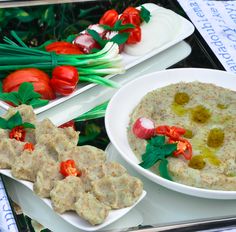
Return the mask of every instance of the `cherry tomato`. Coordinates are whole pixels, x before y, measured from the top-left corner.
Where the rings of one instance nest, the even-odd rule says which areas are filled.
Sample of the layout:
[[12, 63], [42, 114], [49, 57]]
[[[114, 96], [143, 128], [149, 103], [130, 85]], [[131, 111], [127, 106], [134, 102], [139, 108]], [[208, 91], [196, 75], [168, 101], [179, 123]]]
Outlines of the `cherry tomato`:
[[50, 85], [50, 77], [44, 72], [38, 69], [34, 68], [25, 68], [27, 69], [23, 69], [15, 71], [8, 75], [3, 81], [3, 92], [11, 92], [16, 91], [18, 90], [20, 85], [25, 82], [29, 82], [33, 84], [34, 88], [34, 91], [39, 93], [40, 94], [42, 99], [46, 99], [50, 100], [55, 99], [55, 95]]
[[74, 160], [67, 160], [60, 163], [60, 172], [63, 176], [67, 177], [68, 176], [80, 176], [81, 172], [80, 174], [80, 170], [79, 172], [76, 167], [75, 162]]
[[23, 142], [25, 140], [26, 132], [23, 126], [17, 126], [13, 128], [9, 133], [9, 138], [12, 139], [17, 139], [15, 140], [19, 141]]
[[72, 127], [75, 131], [76, 129], [74, 120], [70, 120], [72, 121], [69, 121], [59, 126], [59, 128]]
[[75, 89], [79, 80], [79, 76], [78, 72], [76, 68], [72, 66], [58, 66], [53, 70], [52, 74], [51, 85], [55, 92], [61, 95], [65, 96], [71, 94]]
[[117, 11], [113, 9], [106, 11], [102, 17], [101, 18], [99, 22], [99, 24], [111, 26], [109, 27], [113, 27], [117, 20], [118, 20], [118, 16], [119, 16]]
[[172, 126], [171, 127], [166, 125], [162, 125], [164, 126], [160, 126], [156, 127], [156, 133], [159, 134], [165, 135], [172, 139], [179, 139], [180, 137], [180, 136], [184, 135], [186, 131], [185, 129], [180, 127]]
[[191, 143], [187, 140], [183, 138], [178, 138], [180, 139], [176, 140], [170, 138], [169, 141], [169, 143], [177, 143], [177, 151], [176, 151], [172, 154], [177, 157], [180, 155], [183, 155], [184, 156], [186, 160], [190, 160], [192, 157], [192, 147]]
[[55, 52], [57, 54], [83, 54], [83, 53], [80, 49], [76, 44], [74, 44], [67, 42], [61, 41], [57, 41], [59, 42], [54, 42], [50, 44], [45, 47], [46, 51], [51, 52]]
[[120, 19], [122, 22], [122, 24], [132, 24], [136, 26], [140, 26], [141, 22], [140, 11], [133, 7], [130, 7], [126, 8], [120, 17]]
[[133, 44], [137, 43], [141, 41], [141, 29], [140, 27], [136, 27], [131, 29], [129, 29], [125, 31], [130, 33], [127, 41], [125, 42], [128, 44]]

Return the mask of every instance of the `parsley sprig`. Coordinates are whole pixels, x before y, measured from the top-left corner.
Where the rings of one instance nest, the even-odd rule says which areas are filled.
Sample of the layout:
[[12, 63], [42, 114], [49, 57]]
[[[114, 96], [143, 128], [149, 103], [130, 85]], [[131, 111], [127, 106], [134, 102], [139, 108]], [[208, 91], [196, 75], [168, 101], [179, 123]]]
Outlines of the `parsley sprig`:
[[135, 28], [135, 25], [131, 24], [122, 24], [122, 21], [121, 20], [117, 20], [114, 25], [113, 27], [109, 26], [110, 25], [105, 25], [101, 24], [101, 25], [105, 30], [112, 31], [123, 31], [123, 30]]
[[167, 179], [172, 180], [172, 179], [168, 171], [168, 161], [166, 158], [172, 155], [174, 151], [178, 150], [177, 149], [177, 145], [178, 144], [174, 143], [169, 144], [165, 142], [165, 136], [157, 136], [153, 137], [149, 140], [147, 140], [146, 150], [144, 154], [142, 156], [142, 161], [139, 165], [146, 169], [150, 168], [159, 161], [160, 161], [159, 168], [159, 172], [162, 177]]
[[102, 39], [100, 35], [95, 30], [87, 29], [87, 31], [100, 46], [103, 47], [107, 44], [105, 43], [112, 42], [117, 43], [119, 45], [124, 44], [127, 40], [129, 36], [129, 34], [130, 33], [126, 32], [119, 34], [116, 35], [109, 40]]
[[12, 130], [14, 128], [18, 126], [23, 126], [21, 127], [35, 129], [35, 126], [32, 124], [28, 122], [23, 122], [22, 118], [19, 112], [17, 111], [15, 114], [8, 119], [7, 119], [0, 117], [0, 128], [4, 129], [8, 129]]
[[146, 22], [147, 24], [150, 20], [151, 16], [150, 10], [149, 12], [145, 7], [141, 6], [140, 16], [142, 20]]
[[16, 106], [18, 106], [22, 104], [30, 105], [34, 108], [41, 107], [47, 104], [48, 104], [49, 101], [44, 99], [41, 99], [41, 95], [38, 93], [34, 91], [33, 83], [25, 82], [21, 84], [18, 90], [18, 92], [14, 92], [4, 93], [1, 91], [0, 95], [0, 99], [4, 101], [10, 102], [14, 104]]

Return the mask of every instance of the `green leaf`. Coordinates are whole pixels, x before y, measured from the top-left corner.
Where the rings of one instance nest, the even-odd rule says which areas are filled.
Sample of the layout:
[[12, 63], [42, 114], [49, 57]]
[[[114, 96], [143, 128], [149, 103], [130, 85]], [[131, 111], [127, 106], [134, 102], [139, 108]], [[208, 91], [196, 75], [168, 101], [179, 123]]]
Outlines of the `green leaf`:
[[101, 25], [105, 30], [110, 31], [123, 31], [123, 30], [135, 28], [135, 25], [131, 24], [125, 24], [123, 25], [121, 20], [117, 20], [113, 27], [111, 27], [107, 25]]
[[4, 92], [3, 91], [2, 82], [0, 82], [0, 93]]
[[0, 118], [0, 128], [4, 129], [8, 129], [8, 124], [6, 119], [2, 118]]
[[35, 98], [33, 99], [28, 103], [34, 108], [36, 108], [44, 106], [48, 104], [49, 102], [49, 100], [42, 99], [38, 98], [38, 99]]
[[46, 23], [49, 27], [50, 27], [54, 26], [56, 22], [55, 19], [54, 12], [54, 8], [53, 6], [49, 6], [42, 15], [41, 18], [42, 22]]
[[96, 124], [88, 124], [85, 129], [85, 135], [80, 135], [79, 138], [78, 144], [81, 145], [82, 145], [90, 141], [92, 141], [98, 137], [98, 136], [101, 132], [100, 126], [99, 128]]
[[0, 93], [0, 98], [1, 100], [13, 103], [16, 107], [17, 106], [20, 104], [19, 98], [17, 96], [17, 92], [12, 92], [10, 93]]
[[126, 24], [122, 25], [122, 21], [121, 20], [117, 20], [113, 28], [113, 31], [122, 31], [123, 30], [135, 28], [135, 25], [131, 24]]
[[151, 15], [150, 11], [148, 11], [145, 7], [141, 6], [141, 10], [140, 15], [141, 19], [147, 23], [150, 21]]
[[163, 159], [160, 161], [159, 168], [160, 176], [166, 179], [171, 180], [172, 180], [172, 178], [169, 173], [168, 168], [168, 161], [167, 159]]
[[119, 45], [123, 44], [128, 40], [129, 34], [130, 33], [125, 33], [127, 32], [119, 34], [118, 34], [111, 38], [110, 41], [111, 41], [118, 44]]
[[154, 155], [150, 153], [148, 154], [150, 155], [147, 155], [145, 160], [139, 164], [140, 166], [146, 169], [150, 168], [151, 167], [156, 163], [158, 163], [156, 162], [160, 159], [159, 157]]
[[9, 130], [10, 129], [12, 129], [17, 126], [22, 125], [23, 121], [22, 122], [22, 118], [19, 112], [17, 111], [14, 115], [9, 118], [7, 122]]
[[22, 104], [26, 104], [31, 100], [34, 98], [39, 98], [42, 96], [39, 93], [35, 92], [34, 93], [34, 88], [32, 83], [26, 82], [25, 82], [21, 84], [18, 91], [19, 96]]
[[68, 42], [72, 43], [74, 40], [78, 35], [79, 34], [71, 34], [73, 35], [69, 35], [66, 39], [65, 41]]
[[30, 128], [35, 129], [35, 125], [32, 124], [27, 122], [25, 122], [21, 125], [25, 128]]
[[20, 8], [18, 8], [14, 9], [15, 13], [14, 11], [14, 16], [21, 22], [29, 22], [33, 20], [35, 18], [27, 12]]
[[167, 156], [172, 154], [177, 148], [177, 144], [175, 143], [171, 144], [167, 144], [157, 147], [156, 146], [156, 151], [158, 154]]
[[103, 40], [100, 36], [95, 30], [87, 29], [87, 31], [93, 38], [97, 43], [98, 41], [98, 44], [102, 47], [104, 47], [108, 41], [109, 40]]
[[149, 141], [148, 139], [148, 144], [152, 145], [153, 146], [159, 146], [165, 144], [165, 136], [154, 136], [156, 137], [152, 137]]

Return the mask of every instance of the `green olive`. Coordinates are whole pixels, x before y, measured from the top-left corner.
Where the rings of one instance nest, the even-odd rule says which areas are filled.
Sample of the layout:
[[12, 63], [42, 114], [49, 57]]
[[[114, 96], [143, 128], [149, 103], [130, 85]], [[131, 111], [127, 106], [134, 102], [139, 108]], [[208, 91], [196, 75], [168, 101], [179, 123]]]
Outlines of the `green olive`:
[[188, 166], [192, 168], [200, 170], [204, 168], [206, 163], [205, 164], [204, 157], [201, 155], [195, 155], [197, 156], [193, 156], [191, 160], [189, 161]]
[[183, 134], [184, 137], [189, 139], [193, 138], [194, 134], [193, 134], [192, 130], [190, 130], [186, 129], [186, 131], [184, 135]]
[[200, 123], [204, 123], [208, 121], [210, 119], [211, 115], [210, 111], [208, 109], [201, 105], [197, 105], [199, 106], [194, 107], [191, 111], [192, 120], [195, 122]]
[[183, 105], [189, 102], [190, 98], [188, 94], [184, 92], [177, 92], [174, 97], [175, 104], [176, 103], [180, 105]]
[[222, 129], [218, 128], [215, 128], [211, 130], [208, 135], [207, 141], [207, 145], [210, 147], [217, 148], [221, 146], [223, 144], [224, 140], [224, 131]]

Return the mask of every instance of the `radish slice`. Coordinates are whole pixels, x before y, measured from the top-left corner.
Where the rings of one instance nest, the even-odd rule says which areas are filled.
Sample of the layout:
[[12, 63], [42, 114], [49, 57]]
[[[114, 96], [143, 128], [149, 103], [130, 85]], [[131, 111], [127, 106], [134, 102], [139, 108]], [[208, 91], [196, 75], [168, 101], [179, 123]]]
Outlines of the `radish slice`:
[[134, 124], [132, 129], [135, 136], [141, 139], [150, 139], [153, 135], [154, 137], [155, 131], [155, 126], [153, 121], [147, 118], [141, 117], [142, 118], [138, 118]]

